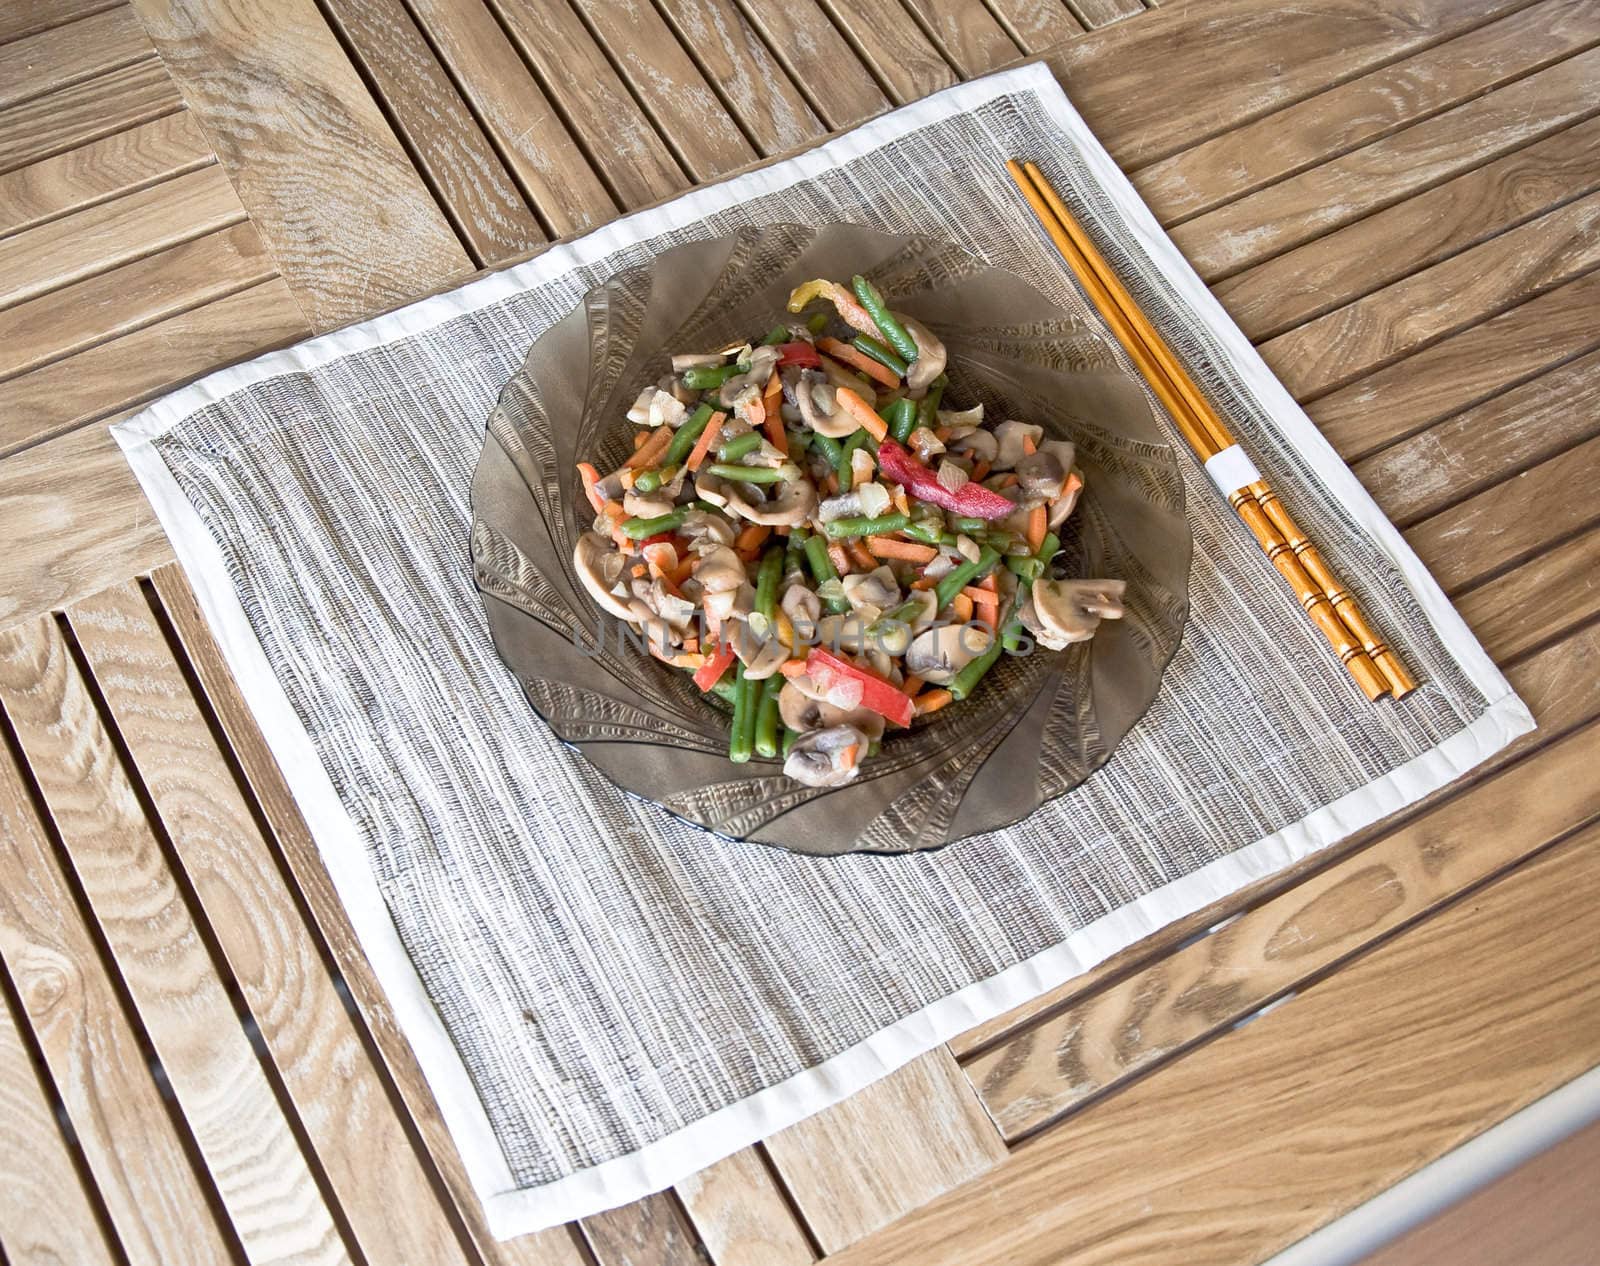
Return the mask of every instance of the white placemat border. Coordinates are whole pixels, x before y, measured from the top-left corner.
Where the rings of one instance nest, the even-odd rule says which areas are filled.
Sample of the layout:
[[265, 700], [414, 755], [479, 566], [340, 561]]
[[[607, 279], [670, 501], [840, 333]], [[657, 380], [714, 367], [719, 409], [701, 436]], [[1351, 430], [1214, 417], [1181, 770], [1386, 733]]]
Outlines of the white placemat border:
[[[582, 238], [459, 289], [209, 375], [112, 429], [174, 548], [221, 650], [307, 822], [361, 945], [432, 1090], [495, 1236], [510, 1238], [638, 1199], [837, 1102], [941, 1043], [1066, 982], [1118, 950], [1432, 793], [1532, 728], [1534, 721], [1410, 548], [1195, 275], [1040, 62], [953, 87], [868, 122], [795, 158], [686, 193], [668, 204], [623, 217]], [[1286, 438], [1395, 564], [1451, 654], [1489, 703], [1484, 715], [1440, 745], [1299, 821], [1109, 914], [1023, 962], [938, 1000], [833, 1057], [630, 1153], [536, 1188], [517, 1188], [470, 1077], [405, 951], [356, 830], [245, 616], [218, 548], [152, 442], [193, 412], [250, 385], [415, 334], [554, 278], [626, 245], [693, 222], [755, 194], [779, 191], [880, 147], [927, 122], [976, 108], [997, 97], [1027, 90], [1070, 136], [1166, 278], [1223, 342], [1235, 369], [1270, 410]]]

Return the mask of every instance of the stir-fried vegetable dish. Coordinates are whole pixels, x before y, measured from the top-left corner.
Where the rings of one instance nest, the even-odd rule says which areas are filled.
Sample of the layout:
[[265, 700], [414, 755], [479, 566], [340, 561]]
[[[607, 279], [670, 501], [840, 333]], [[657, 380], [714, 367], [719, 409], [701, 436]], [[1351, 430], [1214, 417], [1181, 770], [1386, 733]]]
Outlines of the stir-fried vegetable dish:
[[[990, 421], [981, 404], [958, 410], [946, 402], [946, 349], [924, 324], [889, 309], [873, 283], [857, 275], [849, 287], [822, 278], [800, 285], [788, 299], [791, 320], [776, 325], [761, 341], [671, 356], [671, 372], [641, 392], [626, 416], [636, 430], [632, 457], [604, 477], [588, 462], [577, 469], [595, 520], [575, 547], [575, 571], [600, 608], [644, 633], [649, 652], [732, 705], [729, 759], [783, 756], [785, 774], [812, 787], [851, 782], [887, 732], [970, 696], [1003, 652], [1061, 648], [1092, 637], [1102, 619], [1122, 617], [1123, 581], [1056, 577], [1059, 534], [1084, 489], [1072, 443], [1045, 439], [1042, 427], [1018, 420]], [[828, 305], [806, 318], [801, 314], [816, 299]]]

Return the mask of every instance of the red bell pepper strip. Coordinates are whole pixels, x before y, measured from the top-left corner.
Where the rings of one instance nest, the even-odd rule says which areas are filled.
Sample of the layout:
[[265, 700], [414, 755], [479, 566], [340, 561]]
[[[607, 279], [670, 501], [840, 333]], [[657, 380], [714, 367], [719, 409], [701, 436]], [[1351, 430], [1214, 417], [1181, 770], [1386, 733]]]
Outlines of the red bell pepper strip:
[[820, 355], [812, 344], [800, 340], [779, 345], [779, 349], [782, 354], [778, 363], [780, 366], [792, 364], [813, 368], [821, 368], [822, 363]]
[[911, 495], [960, 515], [988, 520], [1005, 518], [1017, 510], [1017, 505], [1003, 496], [979, 483], [971, 481], [952, 491], [940, 483], [935, 472], [919, 461], [905, 448], [891, 438], [880, 440], [877, 457], [881, 472], [890, 480], [902, 484]]
[[806, 662], [806, 673], [819, 683], [833, 676], [848, 677], [861, 683], [862, 694], [859, 706], [868, 708], [900, 726], [908, 726], [915, 712], [912, 700], [897, 687], [875, 673], [857, 666], [839, 657], [822, 647], [812, 647]]
[[692, 679], [697, 688], [703, 692], [710, 691], [721, 679], [734, 657], [735, 652], [731, 643], [721, 643], [715, 653], [706, 659], [703, 665], [694, 672]]
[[642, 552], [644, 547], [658, 543], [674, 541], [674, 534], [669, 531], [656, 534], [636, 542], [631, 543], [633, 552]]

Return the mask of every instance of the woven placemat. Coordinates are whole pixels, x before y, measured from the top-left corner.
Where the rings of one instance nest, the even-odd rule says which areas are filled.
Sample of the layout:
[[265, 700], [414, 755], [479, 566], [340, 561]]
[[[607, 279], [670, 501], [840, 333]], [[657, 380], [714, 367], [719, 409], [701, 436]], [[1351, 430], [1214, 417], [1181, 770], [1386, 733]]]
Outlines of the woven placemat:
[[[206, 378], [116, 428], [318, 842], [357, 932], [437, 1096], [497, 1235], [521, 1233], [637, 1198], [835, 1101], [953, 1035], [1075, 975], [1121, 947], [1433, 791], [1531, 727], [1532, 720], [1413, 554], [1179, 256], [1041, 65], [969, 82], [877, 119], [800, 157], [683, 196], [449, 294]], [[1190, 623], [1156, 703], [1098, 775], [1014, 828], [929, 855], [818, 860], [716, 839], [616, 789], [548, 732], [492, 649], [468, 561], [469, 484], [490, 407], [532, 340], [600, 281], [672, 244], [765, 222], [851, 223], [943, 237], [1033, 280], [1063, 306], [1097, 322], [1001, 169], [1007, 155], [1034, 157], [1092, 231], [1145, 310], [1188, 363], [1339, 574], [1360, 577], [1363, 603], [1424, 684], [1403, 703], [1368, 706], [1194, 464], [1188, 494], [1194, 533]]]

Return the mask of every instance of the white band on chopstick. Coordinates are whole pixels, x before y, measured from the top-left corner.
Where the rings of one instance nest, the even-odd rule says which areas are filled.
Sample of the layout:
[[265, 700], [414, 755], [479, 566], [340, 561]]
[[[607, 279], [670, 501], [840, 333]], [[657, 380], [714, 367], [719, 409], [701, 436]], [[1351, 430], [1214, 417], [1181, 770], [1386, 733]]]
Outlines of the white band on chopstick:
[[1239, 489], [1260, 480], [1260, 473], [1239, 445], [1234, 444], [1217, 452], [1204, 463], [1209, 476], [1226, 497]]

